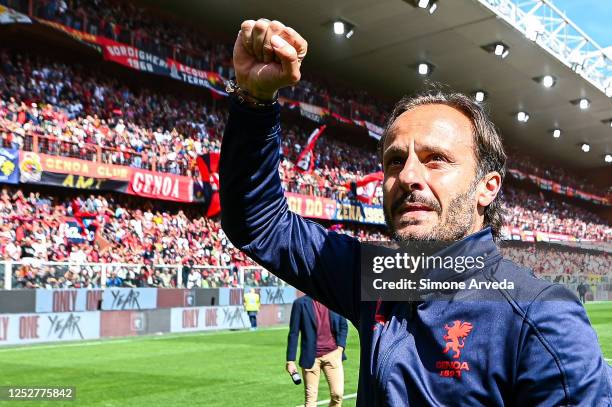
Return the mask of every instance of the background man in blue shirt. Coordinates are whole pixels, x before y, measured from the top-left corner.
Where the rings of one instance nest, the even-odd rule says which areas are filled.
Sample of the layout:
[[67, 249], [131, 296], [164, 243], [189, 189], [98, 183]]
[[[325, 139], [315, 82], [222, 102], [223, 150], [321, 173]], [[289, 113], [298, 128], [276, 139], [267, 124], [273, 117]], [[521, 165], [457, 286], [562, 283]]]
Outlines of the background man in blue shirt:
[[294, 301], [291, 312], [287, 348], [287, 358], [286, 369], [291, 375], [298, 370], [295, 364], [297, 350], [298, 338], [301, 333], [299, 365], [302, 369], [305, 389], [305, 407], [316, 406], [317, 400], [319, 381], [321, 370], [325, 374], [330, 390], [330, 406], [341, 406], [344, 390], [344, 372], [342, 362], [345, 358], [344, 353], [348, 330], [346, 319], [332, 311], [319, 302], [307, 296], [302, 296]]

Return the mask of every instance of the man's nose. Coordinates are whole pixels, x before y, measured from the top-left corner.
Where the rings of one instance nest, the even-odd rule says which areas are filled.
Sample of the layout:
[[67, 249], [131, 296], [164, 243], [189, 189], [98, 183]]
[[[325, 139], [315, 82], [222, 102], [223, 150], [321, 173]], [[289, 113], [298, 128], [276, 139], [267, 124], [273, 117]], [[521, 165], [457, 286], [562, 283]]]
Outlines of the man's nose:
[[424, 168], [422, 164], [415, 155], [411, 155], [406, 161], [404, 166], [398, 177], [400, 183], [400, 187], [407, 192], [411, 192], [417, 190], [423, 190], [425, 187]]

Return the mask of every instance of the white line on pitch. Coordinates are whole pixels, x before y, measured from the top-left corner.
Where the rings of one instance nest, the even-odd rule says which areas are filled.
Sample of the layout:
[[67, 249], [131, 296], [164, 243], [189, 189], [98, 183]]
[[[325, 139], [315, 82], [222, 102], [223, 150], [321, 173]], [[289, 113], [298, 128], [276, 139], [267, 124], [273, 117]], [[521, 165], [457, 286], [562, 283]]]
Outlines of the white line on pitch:
[[267, 327], [257, 331], [241, 330], [236, 331], [230, 330], [214, 330], [195, 332], [171, 333], [139, 335], [125, 338], [118, 337], [116, 338], [111, 337], [82, 341], [74, 340], [65, 342], [53, 343], [34, 343], [17, 345], [17, 346], [0, 347], [0, 352], [25, 351], [31, 351], [41, 349], [49, 349], [67, 347], [76, 347], [106, 345], [110, 345], [140, 341], [157, 340], [166, 340], [179, 339], [183, 337], [206, 336], [222, 335], [251, 333], [255, 332], [281, 330], [288, 329], [285, 326], [271, 327]]
[[[358, 393], [354, 393], [347, 395], [343, 396], [343, 400], [356, 398], [357, 394]], [[328, 399], [326, 400], [322, 400], [317, 402], [316, 405], [323, 405], [328, 403], [331, 401]], [[300, 405], [296, 407], [304, 407], [304, 405]]]

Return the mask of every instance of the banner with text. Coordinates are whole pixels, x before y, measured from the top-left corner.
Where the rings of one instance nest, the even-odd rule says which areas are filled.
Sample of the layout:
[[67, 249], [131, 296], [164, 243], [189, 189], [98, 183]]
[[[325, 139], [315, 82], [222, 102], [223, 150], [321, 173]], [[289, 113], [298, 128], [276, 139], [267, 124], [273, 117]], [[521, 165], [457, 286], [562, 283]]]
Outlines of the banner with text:
[[304, 217], [311, 218], [344, 222], [345, 221], [371, 224], [384, 225], [385, 221], [382, 206], [365, 204], [358, 202], [338, 201], [328, 198], [312, 196], [286, 192], [285, 195], [287, 199], [288, 205], [291, 211]]
[[[277, 304], [292, 304], [297, 297], [297, 290], [291, 286], [272, 286], [270, 287], [254, 287], [256, 292], [260, 295], [260, 304], [264, 305]], [[222, 287], [218, 289], [219, 293], [219, 305], [224, 306], [228, 305], [233, 306], [243, 305], [243, 297], [244, 291], [242, 288]]]
[[554, 181], [530, 174], [528, 174], [516, 169], [509, 169], [508, 171], [513, 178], [523, 181], [527, 179], [539, 188], [543, 190], [550, 191], [570, 197], [576, 197], [583, 200], [592, 202], [597, 204], [610, 205], [612, 201], [610, 198], [589, 193], [567, 186], [562, 185]]
[[190, 67], [170, 58], [164, 58], [130, 45], [118, 42], [112, 39], [83, 32], [52, 21], [36, 19], [41, 23], [65, 33], [82, 43], [95, 46], [102, 54], [104, 59], [138, 71], [172, 78], [191, 85], [203, 87], [218, 95], [227, 96], [225, 89], [225, 81], [218, 73], [205, 71]]
[[193, 180], [189, 177], [138, 169], [132, 169], [132, 175], [127, 190], [128, 194], [136, 195], [156, 199], [161, 199], [182, 202], [193, 202]]
[[57, 312], [68, 312], [97, 311], [99, 308], [99, 304], [102, 299], [102, 289], [61, 289], [47, 290], [37, 289], [36, 292], [36, 313]]
[[104, 164], [68, 157], [55, 156], [39, 153], [19, 151], [19, 182], [24, 183], [30, 183], [80, 189], [121, 192], [149, 198], [182, 202], [205, 202], [210, 199], [210, 195], [199, 195], [194, 199], [194, 183], [192, 178], [168, 173], [157, 172], [119, 165]]
[[153, 309], [157, 307], [157, 288], [108, 288], [103, 291], [102, 298], [102, 310], [134, 310]]
[[221, 329], [241, 329], [250, 327], [249, 318], [242, 306], [215, 306], [211, 307], [171, 308], [171, 332], [190, 332]]
[[96, 339], [100, 337], [100, 312], [65, 312], [61, 313], [25, 314], [8, 314], [0, 315], [0, 346], [5, 345], [77, 340]]

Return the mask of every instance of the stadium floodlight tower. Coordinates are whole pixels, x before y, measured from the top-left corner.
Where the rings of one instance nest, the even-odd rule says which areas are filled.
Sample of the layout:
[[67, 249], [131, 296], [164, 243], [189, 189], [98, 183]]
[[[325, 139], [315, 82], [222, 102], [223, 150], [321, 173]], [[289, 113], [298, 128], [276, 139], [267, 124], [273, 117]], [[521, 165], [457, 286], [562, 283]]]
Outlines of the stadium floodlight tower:
[[612, 47], [602, 48], [587, 35], [549, 0], [477, 0], [479, 2], [526, 36], [609, 97], [612, 97]]

